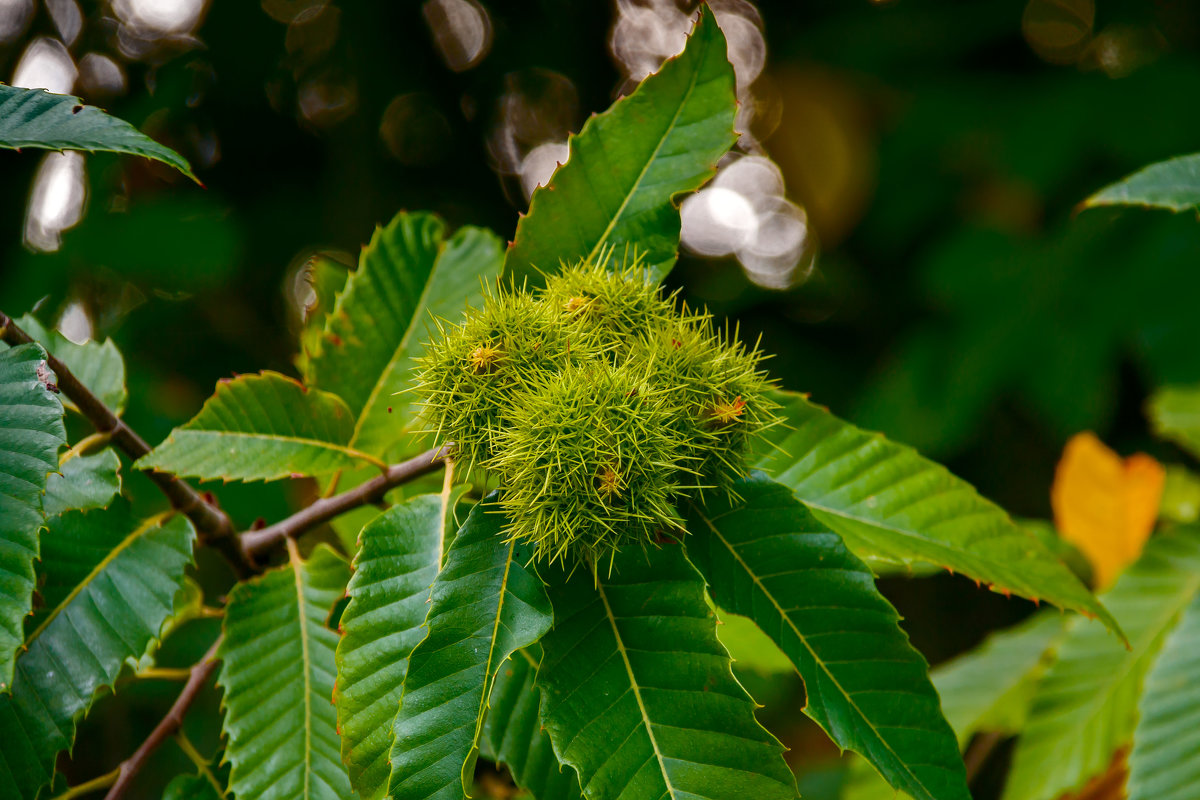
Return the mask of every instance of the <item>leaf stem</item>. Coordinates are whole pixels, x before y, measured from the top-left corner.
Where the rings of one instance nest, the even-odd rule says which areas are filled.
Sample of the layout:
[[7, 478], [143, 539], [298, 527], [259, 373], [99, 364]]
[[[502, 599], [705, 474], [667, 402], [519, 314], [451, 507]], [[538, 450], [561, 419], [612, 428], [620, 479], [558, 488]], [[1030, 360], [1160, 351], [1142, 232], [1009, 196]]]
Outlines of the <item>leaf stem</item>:
[[442, 447], [434, 447], [406, 461], [391, 465], [383, 474], [355, 488], [334, 496], [321, 498], [305, 508], [279, 522], [265, 528], [243, 532], [240, 536], [242, 549], [251, 557], [259, 555], [285, 539], [294, 538], [313, 527], [360, 506], [379, 502], [389, 490], [441, 467], [445, 461]]
[[104, 788], [111, 787], [120, 775], [120, 767], [111, 772], [70, 788], [53, 798], [52, 800], [71, 800]]
[[223, 788], [212, 771], [212, 760], [204, 757], [195, 747], [183, 731], [179, 729], [174, 736], [177, 745], [184, 752], [197, 768], [198, 773], [204, 777], [215, 789], [218, 797], [224, 798], [227, 794], [227, 790]]
[[118, 767], [118, 775], [104, 800], [117, 800], [125, 795], [130, 785], [152, 754], [170, 737], [180, 730], [185, 715], [219, 664], [216, 654], [222, 640], [219, 636], [209, 650], [190, 670], [190, 677], [169, 711], [133, 755]]
[[[188, 517], [196, 527], [202, 542], [214, 546], [227, 557], [242, 577], [259, 571], [242, 548], [229, 517], [190, 485], [172, 475], [148, 470], [147, 475], [161, 490], [174, 508]], [[108, 435], [113, 443], [135, 461], [151, 451], [149, 445], [97, 397], [52, 353], [47, 353], [47, 363], [56, 374], [58, 388], [73, 402], [99, 433]], [[35, 341], [7, 315], [0, 310], [0, 338], [13, 347]]]
[[188, 680], [191, 676], [191, 668], [168, 668], [150, 667], [136, 673], [136, 678], [141, 679], [180, 680]]
[[72, 458], [79, 456], [94, 447], [108, 442], [110, 438], [110, 434], [106, 432], [96, 432], [83, 438], [61, 456], [59, 460], [60, 467]]

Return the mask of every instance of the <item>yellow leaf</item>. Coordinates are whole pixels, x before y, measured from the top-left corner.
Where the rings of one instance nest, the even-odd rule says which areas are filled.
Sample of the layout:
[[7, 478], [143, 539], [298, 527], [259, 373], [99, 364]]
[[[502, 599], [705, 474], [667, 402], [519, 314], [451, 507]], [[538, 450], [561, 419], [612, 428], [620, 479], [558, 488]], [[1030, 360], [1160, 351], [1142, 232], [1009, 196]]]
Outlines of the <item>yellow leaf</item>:
[[1123, 459], [1088, 431], [1075, 436], [1067, 443], [1057, 469], [1051, 495], [1055, 524], [1063, 538], [1077, 547], [1093, 565], [1098, 589], [1108, 588], [1126, 566], [1138, 558], [1156, 520], [1165, 479], [1164, 467], [1145, 453]]

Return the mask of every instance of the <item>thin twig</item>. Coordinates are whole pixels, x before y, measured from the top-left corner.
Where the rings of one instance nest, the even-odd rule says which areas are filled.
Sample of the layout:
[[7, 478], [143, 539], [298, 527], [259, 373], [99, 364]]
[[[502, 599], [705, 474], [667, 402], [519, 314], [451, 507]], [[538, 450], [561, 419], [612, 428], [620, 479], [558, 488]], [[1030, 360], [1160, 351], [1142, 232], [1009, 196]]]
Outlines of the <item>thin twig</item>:
[[318, 525], [362, 505], [379, 502], [388, 491], [402, 484], [440, 468], [444, 462], [443, 448], [435, 447], [406, 461], [392, 465], [381, 475], [355, 488], [334, 496], [321, 498], [289, 517], [266, 528], [244, 532], [240, 537], [243, 550], [252, 557], [257, 556], [287, 538], [293, 538]]
[[[166, 473], [147, 471], [147, 475], [164, 493], [174, 508], [188, 517], [197, 528], [201, 541], [220, 550], [243, 576], [258, 570], [241, 547], [229, 517], [186, 482]], [[135, 461], [151, 451], [149, 445], [97, 397], [54, 355], [48, 353], [47, 362], [56, 375], [58, 389], [71, 399], [98, 432], [110, 436], [111, 441]], [[8, 316], [0, 310], [0, 338], [13, 347], [35, 341]]]
[[1002, 734], [995, 732], [985, 732], [977, 735], [971, 742], [964, 756], [966, 772], [968, 783], [973, 782], [976, 777], [995, 749], [1005, 738]]
[[203, 658], [192, 667], [190, 677], [174, 703], [165, 716], [132, 756], [119, 766], [119, 776], [106, 795], [104, 800], [116, 800], [124, 796], [130, 785], [152, 754], [181, 727], [185, 715], [218, 666], [216, 654], [221, 641], [220, 636]]
[[113, 785], [119, 776], [120, 770], [119, 768], [111, 772], [70, 788], [56, 796], [51, 800], [71, 800]]

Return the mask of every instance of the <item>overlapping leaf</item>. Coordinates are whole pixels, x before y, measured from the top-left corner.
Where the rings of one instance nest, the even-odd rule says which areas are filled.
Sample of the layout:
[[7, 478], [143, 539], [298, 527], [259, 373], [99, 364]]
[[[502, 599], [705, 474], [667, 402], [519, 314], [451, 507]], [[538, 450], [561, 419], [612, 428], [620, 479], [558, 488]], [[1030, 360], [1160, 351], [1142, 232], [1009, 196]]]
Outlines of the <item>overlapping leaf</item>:
[[[188, 519], [177, 515], [165, 522], [154, 519], [138, 523], [123, 500], [104, 510], [70, 511], [58, 518], [64, 523], [53, 535], [71, 538], [76, 561], [47, 575], [47, 597], [56, 601], [33, 620], [36, 624], [25, 640], [27, 651], [18, 658], [11, 695], [0, 695], [0, 797], [32, 800], [52, 778], [56, 753], [72, 746], [76, 721], [87, 711], [100, 687], [110, 686], [127, 659], [141, 657], [170, 614], [191, 558], [195, 533]], [[65, 594], [61, 581], [69, 574], [83, 575]]]
[[170, 782], [164, 791], [162, 800], [220, 800], [224, 796], [206, 775], [178, 775]]
[[806, 711], [838, 744], [867, 757], [893, 786], [920, 800], [970, 798], [955, 735], [940, 711], [938, 696], [929, 680], [927, 664], [898, 625], [899, 616], [876, 588], [871, 570], [848, 550], [840, 538], [796, 500], [788, 488], [756, 474], [734, 486], [741, 500], [732, 506], [693, 507], [688, 519], [688, 554], [704, 576], [717, 605], [752, 618], [787, 654], [806, 683]]
[[413, 359], [420, 355], [434, 316], [457, 320], [466, 305], [479, 303], [482, 284], [499, 275], [503, 245], [495, 235], [481, 228], [464, 227], [445, 240], [443, 223], [435, 215], [401, 213], [386, 228], [378, 229], [362, 255], [358, 269], [348, 279], [318, 341], [309, 341], [310, 350], [305, 361], [307, 382], [337, 394], [345, 400], [357, 420], [350, 443], [355, 448], [381, 456], [387, 452], [412, 428], [414, 401], [411, 395]]
[[1084, 202], [1085, 207], [1117, 205], [1136, 205], [1162, 208], [1177, 212], [1197, 208], [1200, 204], [1200, 153], [1178, 157], [1153, 164], [1095, 193]]
[[[82, 344], [72, 342], [56, 330], [48, 330], [32, 315], [26, 314], [16, 321], [29, 336], [62, 362], [78, 380], [109, 408], [119, 415], [124, 409], [127, 398], [124, 360], [111, 338], [101, 342], [90, 340]], [[76, 406], [69, 398], [61, 397], [65, 407], [75, 410]]]
[[44, 501], [44, 510], [47, 516], [55, 516], [72, 509], [86, 510], [106, 507], [121, 490], [120, 460], [115, 451], [109, 447], [95, 454], [70, 458], [60, 465], [60, 472], [51, 474], [48, 479]]
[[554, 753], [550, 738], [542, 726], [539, 712], [540, 694], [534, 683], [541, 650], [535, 646], [520, 651], [502, 666], [496, 677], [489, 700], [489, 709], [480, 743], [482, 754], [497, 763], [507, 766], [516, 784], [535, 800], [573, 800], [582, 797], [575, 770], [560, 763]]
[[1130, 638], [1128, 651], [1098, 623], [1077, 617], [1059, 647], [1057, 661], [1049, 668], [1039, 687], [1023, 733], [1019, 740], [1004, 797], [1010, 800], [1047, 800], [1082, 786], [1091, 777], [1105, 770], [1117, 748], [1128, 742], [1133, 733], [1143, 680], [1167, 635], [1200, 587], [1200, 529], [1180, 528], [1150, 540], [1141, 559], [1128, 569], [1103, 599]]
[[399, 710], [395, 720], [387, 795], [394, 800], [434, 798], [458, 800], [471, 791], [474, 764], [491, 686], [500, 667], [517, 649], [533, 644], [551, 627], [552, 611], [541, 580], [525, 565], [529, 555], [517, 553], [515, 542], [506, 543], [502, 534], [505, 519], [492, 501], [476, 505], [446, 551], [445, 563], [431, 589], [426, 638], [411, 652]]
[[849, 425], [796, 393], [779, 393], [786, 424], [770, 431], [772, 448], [760, 457], [755, 465], [789, 487], [820, 520], [842, 536], [857, 556], [903, 563], [922, 561], [938, 565], [991, 585], [993, 589], [1048, 602], [1098, 617], [1112, 627], [1112, 617], [1078, 579], [1033, 536], [1016, 525], [1003, 510], [981, 497], [971, 486], [909, 448]]
[[962, 743], [979, 730], [1012, 735], [1018, 733], [1025, 721], [1040, 679], [1052, 662], [1054, 648], [1064, 634], [1068, 619], [1054, 610], [1046, 610], [1013, 627], [993, 634], [977, 648], [933, 669], [931, 677], [941, 699], [943, 712]]
[[543, 275], [556, 272], [562, 262], [597, 256], [606, 248], [616, 248], [619, 258], [626, 246], [636, 246], [654, 277], [663, 278], [674, 263], [680, 235], [680, 216], [672, 201], [675, 195], [697, 189], [714, 174], [717, 161], [736, 141], [733, 126], [736, 109], [734, 72], [726, 56], [726, 42], [710, 10], [706, 7], [682, 54], [668, 61], [633, 92], [586, 122], [579, 134], [569, 138], [570, 158], [555, 173], [549, 184], [533, 193], [529, 213], [519, 221], [514, 241], [505, 258], [505, 273], [518, 283], [540, 284]]
[[543, 640], [544, 656], [536, 678], [543, 691], [542, 719], [560, 760], [576, 769], [588, 800], [643, 800], [647, 798], [727, 800], [796, 798], [794, 778], [782, 758], [783, 747], [754, 719], [754, 702], [732, 675], [730, 657], [715, 635], [715, 621], [704, 599], [704, 582], [678, 546], [668, 545], [652, 554], [649, 564], [641, 550], [622, 551], [596, 581], [587, 570], [578, 570], [569, 580], [555, 579], [549, 590], [555, 614], [555, 627]]
[[272, 480], [289, 477], [323, 475], [368, 464], [384, 465], [377, 459], [350, 447], [355, 422], [344, 402], [331, 393], [306, 388], [294, 380], [272, 371], [220, 381], [214, 394], [192, 420], [173, 431], [165, 441], [137, 462], [138, 467], [205, 479], [244, 480]]
[[393, 722], [398, 708], [410, 654], [424, 636], [430, 588], [439, 569], [447, 539], [454, 535], [453, 508], [464, 486], [452, 495], [420, 495], [393, 507], [363, 528], [348, 590], [350, 601], [341, 619], [342, 636], [337, 647], [337, 688], [335, 697], [341, 740], [341, 757], [348, 766], [351, 785], [363, 799], [382, 796], [390, 773], [388, 757], [393, 738]]
[[334, 604], [342, 596], [350, 572], [344, 560], [322, 544], [306, 562], [300, 559], [294, 544], [289, 539], [290, 564], [238, 585], [231, 593], [225, 619], [219, 684], [224, 687], [226, 760], [231, 763], [230, 789], [235, 797], [262, 800], [343, 800], [350, 796], [350, 784], [340, 759], [336, 713], [331, 701], [334, 692], [336, 634], [325, 625]]
[[26, 89], [0, 85], [0, 148], [16, 149], [31, 148], [121, 153], [146, 157], [166, 164], [195, 180], [187, 161], [173, 150], [154, 141], [123, 120], [113, 117], [73, 96], [51, 94], [39, 89]]
[[0, 693], [8, 689], [13, 679], [14, 657], [23, 640], [23, 620], [30, 611], [35, 576], [33, 563], [38, 556], [38, 530], [43, 523], [43, 497], [48, 474], [58, 469], [57, 451], [66, 442], [61, 402], [40, 377], [45, 377], [45, 353], [39, 345], [28, 344], [0, 352]]
[[1200, 595], [1196, 595], [1185, 610], [1177, 626], [1170, 634], [1146, 678], [1144, 692], [1139, 703], [1139, 720], [1134, 733], [1132, 751], [1129, 758], [1128, 800], [1190, 800], [1195, 797], [1200, 783], [1200, 695], [1197, 689], [1197, 678], [1200, 674]]

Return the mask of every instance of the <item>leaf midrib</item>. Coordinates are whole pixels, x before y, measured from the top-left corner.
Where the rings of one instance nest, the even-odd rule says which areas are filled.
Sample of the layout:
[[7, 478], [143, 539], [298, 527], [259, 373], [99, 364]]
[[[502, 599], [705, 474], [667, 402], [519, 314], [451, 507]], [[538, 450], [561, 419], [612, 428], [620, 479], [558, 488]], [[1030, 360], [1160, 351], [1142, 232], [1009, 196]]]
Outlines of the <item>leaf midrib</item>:
[[471, 757], [477, 750], [494, 678], [492, 667], [495, 657], [495, 650], [507, 593], [507, 587], [516, 543], [514, 539], [509, 542], [505, 559], [504, 570], [499, 589], [498, 598], [488, 652], [485, 662], [484, 684], [480, 699], [471, 746], [471, 748], [460, 772], [464, 788], [468, 793], [470, 788], [465, 772], [471, 761]]
[[616, 645], [623, 662], [630, 684], [633, 693], [664, 782], [668, 796], [675, 797], [675, 791], [666, 768], [663, 756], [654, 733], [651, 720], [649, 716], [640, 691], [640, 686], [636, 678], [625, 646], [617, 625], [616, 618], [611, 608], [602, 582], [597, 581], [596, 589], [604, 607], [605, 613], [612, 629]]
[[177, 442], [176, 436], [182, 433], [195, 434], [205, 434], [221, 437], [246, 438], [301, 445], [307, 447], [329, 450], [341, 453], [357, 460], [361, 460], [385, 470], [388, 465], [382, 460], [368, 453], [356, 449], [352, 446], [288, 435], [240, 431], [232, 431], [204, 428], [182, 428], [170, 437]]
[[[595, 258], [606, 243], [608, 238], [636, 193], [649, 170], [657, 158], [666, 141], [674, 130], [681, 114], [691, 97], [698, 83], [699, 69], [692, 71], [687, 89], [681, 97], [675, 112], [652, 152], [616, 211], [612, 216], [607, 226], [590, 251], [586, 260], [590, 262]], [[697, 59], [702, 61], [705, 53], [700, 53]]]
[[312, 724], [311, 689], [311, 657], [307, 625], [306, 602], [301, 574], [303, 563], [300, 558], [297, 546], [292, 538], [288, 537], [286, 541], [294, 578], [297, 600], [298, 620], [302, 653], [302, 668], [304, 688], [304, 774], [303, 778], [304, 798], [310, 798], [311, 771], [311, 746]]
[[788, 626], [809, 653], [814, 662], [845, 699], [850, 706], [883, 746], [899, 763], [903, 771], [911, 778], [915, 785], [925, 791], [926, 795], [932, 800], [933, 794], [909, 768], [905, 760], [901, 758], [857, 704], [851, 695], [845, 690], [824, 661], [813, 649], [805, 636], [798, 629], [772, 593], [766, 588], [733, 546], [720, 532], [707, 515], [698, 510], [698, 514], [712, 533], [725, 547]]
[[64, 610], [115, 560], [118, 555], [153, 528], [158, 527], [175, 512], [169, 511], [147, 518], [101, 559], [99, 563], [93, 568], [43, 620], [24, 642], [27, 650], [31, 645]]
[[422, 309], [426, 308], [426, 301], [434, 281], [434, 277], [437, 272], [439, 263], [448, 242], [443, 238], [439, 243], [427, 278], [407, 323], [402, 338], [394, 349], [379, 377], [374, 384], [356, 419], [350, 441], [351, 445], [356, 444], [376, 399], [395, 368], [400, 351], [405, 350], [416, 327], [416, 321]]

